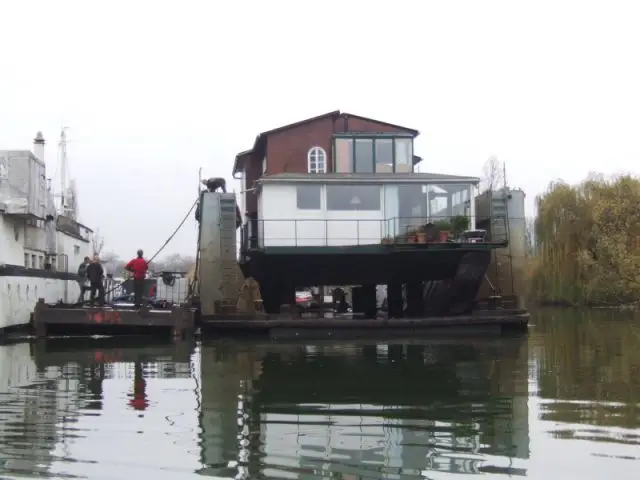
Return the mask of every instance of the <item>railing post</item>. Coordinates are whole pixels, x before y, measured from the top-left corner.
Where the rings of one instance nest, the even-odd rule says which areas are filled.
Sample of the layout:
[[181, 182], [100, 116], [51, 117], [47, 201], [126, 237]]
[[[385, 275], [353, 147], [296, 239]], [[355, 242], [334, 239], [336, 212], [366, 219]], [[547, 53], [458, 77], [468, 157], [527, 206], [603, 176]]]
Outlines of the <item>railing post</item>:
[[359, 224], [360, 220], [356, 220], [356, 235], [357, 241], [356, 245], [360, 245], [359, 238]]
[[328, 246], [328, 224], [329, 220], [325, 218], [324, 223], [324, 240], [325, 242], [324, 246]]
[[297, 228], [297, 221], [298, 220], [294, 219], [294, 231], [295, 245], [297, 248], [297, 241], [298, 237]]

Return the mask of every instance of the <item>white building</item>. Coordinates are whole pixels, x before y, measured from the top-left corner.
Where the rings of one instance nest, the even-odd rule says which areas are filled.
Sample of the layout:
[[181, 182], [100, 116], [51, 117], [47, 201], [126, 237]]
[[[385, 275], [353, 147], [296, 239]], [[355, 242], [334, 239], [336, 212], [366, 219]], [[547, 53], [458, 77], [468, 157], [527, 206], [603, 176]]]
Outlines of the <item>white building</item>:
[[[7, 327], [27, 324], [38, 298], [44, 298], [47, 303], [66, 302], [75, 302], [80, 294], [76, 273], [85, 256], [91, 256], [93, 231], [77, 221], [77, 203], [72, 182], [68, 188], [60, 187], [64, 194], [59, 194], [61, 205], [56, 209], [54, 194], [48, 182], [45, 160], [45, 140], [39, 131], [34, 141], [33, 152], [26, 150], [0, 150], [0, 332]], [[61, 137], [61, 162], [66, 162], [66, 141], [63, 130]]]
[[294, 174], [282, 173], [260, 177], [256, 194], [258, 198], [258, 242], [260, 247], [279, 246], [337, 246], [377, 244], [385, 237], [393, 237], [405, 233], [411, 227], [460, 215], [471, 218], [469, 228], [475, 228], [475, 199], [479, 178], [427, 173], [351, 174]]

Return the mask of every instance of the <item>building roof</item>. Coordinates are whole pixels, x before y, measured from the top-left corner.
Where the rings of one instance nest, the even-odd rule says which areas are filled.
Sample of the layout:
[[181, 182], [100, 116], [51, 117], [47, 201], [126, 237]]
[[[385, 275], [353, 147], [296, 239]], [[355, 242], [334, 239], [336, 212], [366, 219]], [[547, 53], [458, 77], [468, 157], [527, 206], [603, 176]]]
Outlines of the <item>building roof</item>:
[[415, 137], [419, 136], [419, 131], [414, 129], [370, 118], [335, 110], [327, 113], [275, 128], [258, 134], [256, 138], [252, 149], [241, 152], [236, 155], [233, 168], [233, 176], [239, 171], [240, 163], [240, 158], [259, 150], [268, 136], [274, 134], [289, 130], [300, 126], [329, 118], [334, 118], [344, 117], [360, 119], [403, 130], [409, 133]]
[[272, 175], [266, 175], [258, 179], [258, 183], [359, 183], [446, 183], [451, 184], [470, 183], [476, 185], [480, 183], [480, 178], [476, 177], [433, 173], [372, 173], [368, 174], [362, 173], [354, 173], [350, 174], [340, 173], [312, 174], [288, 173], [280, 173]]

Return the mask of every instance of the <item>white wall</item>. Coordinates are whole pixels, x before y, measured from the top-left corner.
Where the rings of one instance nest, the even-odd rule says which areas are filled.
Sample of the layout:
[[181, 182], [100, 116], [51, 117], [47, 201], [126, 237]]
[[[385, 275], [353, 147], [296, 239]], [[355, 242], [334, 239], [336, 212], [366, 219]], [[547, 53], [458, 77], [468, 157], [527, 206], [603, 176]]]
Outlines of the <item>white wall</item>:
[[24, 240], [24, 229], [18, 226], [18, 239], [16, 242], [14, 226], [16, 223], [6, 216], [0, 213], [0, 264], [19, 265], [23, 265], [24, 259], [23, 238]]
[[[395, 236], [400, 234], [399, 218], [398, 184], [381, 185], [380, 211], [329, 211], [326, 206], [326, 187], [322, 188], [320, 210], [298, 210], [297, 205], [296, 184], [263, 184], [258, 200], [259, 232], [259, 241], [262, 246], [337, 246], [375, 244], [380, 243], [384, 236]], [[464, 214], [464, 202], [469, 193], [455, 199], [453, 215]], [[471, 229], [475, 228], [475, 202], [472, 197], [471, 204]], [[468, 191], [474, 198], [476, 189], [470, 186]], [[424, 217], [415, 217], [419, 223], [424, 223]], [[442, 215], [447, 212], [430, 212]], [[307, 183], [297, 185], [310, 185]]]
[[68, 272], [72, 273], [76, 273], [85, 256], [92, 257], [93, 255], [92, 241], [86, 242], [58, 231], [56, 233], [57, 244], [58, 262], [57, 269], [60, 271], [66, 271], [63, 257], [60, 255], [68, 255]]
[[[384, 215], [382, 209], [377, 211], [327, 211], [326, 206], [326, 191], [323, 186], [321, 197], [321, 208], [317, 210], [298, 210], [297, 205], [296, 186], [292, 184], [264, 184], [260, 192], [258, 202], [259, 219], [259, 240], [262, 246], [340, 246], [379, 243], [384, 235]], [[384, 205], [383, 200], [381, 187], [381, 205]]]

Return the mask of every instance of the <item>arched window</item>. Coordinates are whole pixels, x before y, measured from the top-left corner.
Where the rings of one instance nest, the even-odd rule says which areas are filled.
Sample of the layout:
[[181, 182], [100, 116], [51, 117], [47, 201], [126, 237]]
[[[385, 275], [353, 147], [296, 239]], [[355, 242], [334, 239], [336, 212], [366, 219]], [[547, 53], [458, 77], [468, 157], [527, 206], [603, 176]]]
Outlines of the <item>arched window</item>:
[[324, 149], [320, 147], [312, 147], [308, 153], [308, 173], [326, 173], [327, 167], [327, 158], [326, 153]]

